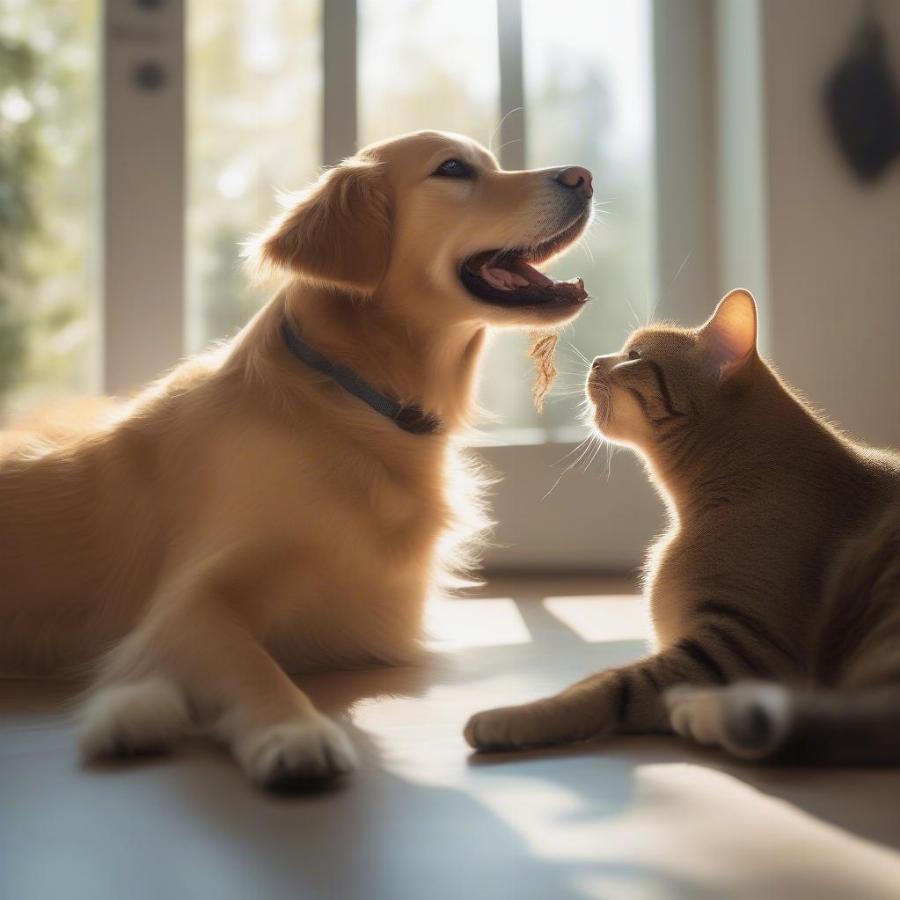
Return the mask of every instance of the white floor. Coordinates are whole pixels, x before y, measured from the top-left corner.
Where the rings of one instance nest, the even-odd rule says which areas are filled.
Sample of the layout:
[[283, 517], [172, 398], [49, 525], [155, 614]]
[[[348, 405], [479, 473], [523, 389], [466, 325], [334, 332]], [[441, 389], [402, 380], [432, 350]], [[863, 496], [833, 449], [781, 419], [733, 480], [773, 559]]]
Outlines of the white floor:
[[87, 771], [76, 767], [71, 724], [60, 710], [61, 688], [18, 683], [0, 685], [0, 897], [4, 900], [137, 900], [301, 898], [328, 900], [451, 900], [632, 898], [839, 898], [900, 898], [900, 771], [761, 769], [734, 764], [673, 739], [632, 738], [529, 756], [472, 757], [460, 734], [467, 714], [485, 706], [533, 698], [598, 668], [634, 658], [643, 652], [644, 618], [627, 585], [595, 581], [497, 581], [479, 597], [438, 608], [434, 627], [448, 638], [429, 667], [315, 676], [302, 681], [321, 706], [345, 720], [363, 759], [361, 770], [342, 788], [313, 796], [271, 799], [248, 786], [226, 757], [200, 743], [177, 757]]

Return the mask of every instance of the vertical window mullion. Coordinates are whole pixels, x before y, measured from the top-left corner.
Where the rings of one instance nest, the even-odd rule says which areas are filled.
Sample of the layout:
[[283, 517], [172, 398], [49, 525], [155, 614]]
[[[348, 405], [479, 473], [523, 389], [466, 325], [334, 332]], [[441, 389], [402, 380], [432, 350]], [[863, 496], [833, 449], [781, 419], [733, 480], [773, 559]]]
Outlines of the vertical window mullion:
[[498, 46], [501, 124], [499, 130], [499, 157], [501, 165], [507, 169], [526, 169], [526, 120], [523, 51], [522, 10], [522, 0], [497, 0]]
[[358, 46], [357, 35], [358, 13], [356, 0], [322, 0], [322, 27], [323, 105], [322, 140], [322, 164], [334, 165], [357, 151], [357, 58]]
[[103, 22], [103, 333], [103, 386], [109, 393], [127, 393], [171, 366], [184, 352], [184, 217], [185, 213], [184, 42], [184, 3], [139, 4], [126, 0], [106, 0]]

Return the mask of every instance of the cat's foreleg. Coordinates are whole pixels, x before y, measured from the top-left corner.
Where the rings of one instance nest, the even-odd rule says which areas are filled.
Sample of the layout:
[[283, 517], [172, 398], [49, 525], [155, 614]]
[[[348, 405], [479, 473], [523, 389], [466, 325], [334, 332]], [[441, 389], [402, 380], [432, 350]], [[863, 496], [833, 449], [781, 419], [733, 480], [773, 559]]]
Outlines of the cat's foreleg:
[[673, 686], [686, 683], [697, 685], [725, 685], [733, 675], [739, 676], [749, 674], [738, 659], [707, 648], [699, 639], [687, 638], [658, 654], [626, 667], [604, 671], [579, 682], [554, 696], [526, 704], [489, 710], [474, 715], [465, 727], [465, 738], [477, 750], [505, 750], [574, 742], [619, 732], [646, 733], [671, 731], [669, 715], [663, 700], [663, 693]]

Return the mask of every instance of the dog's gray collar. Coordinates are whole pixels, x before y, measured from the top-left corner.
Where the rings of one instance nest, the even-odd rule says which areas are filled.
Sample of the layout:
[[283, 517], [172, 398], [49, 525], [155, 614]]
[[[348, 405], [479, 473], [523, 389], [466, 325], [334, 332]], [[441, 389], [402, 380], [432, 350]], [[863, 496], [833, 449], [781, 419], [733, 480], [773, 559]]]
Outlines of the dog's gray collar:
[[289, 352], [310, 367], [326, 375], [348, 392], [364, 402], [377, 412], [391, 420], [400, 428], [412, 434], [432, 434], [441, 430], [442, 422], [437, 416], [425, 412], [417, 405], [404, 405], [373, 388], [347, 367], [329, 360], [300, 338], [291, 327], [287, 320], [282, 319], [280, 333]]

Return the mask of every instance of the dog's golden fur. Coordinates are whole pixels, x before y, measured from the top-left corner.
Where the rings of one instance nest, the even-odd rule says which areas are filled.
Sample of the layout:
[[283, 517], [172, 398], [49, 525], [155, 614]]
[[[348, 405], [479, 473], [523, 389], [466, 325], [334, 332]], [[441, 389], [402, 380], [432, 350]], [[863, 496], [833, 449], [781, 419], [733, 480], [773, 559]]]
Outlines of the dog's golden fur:
[[[0, 464], [0, 666], [7, 673], [95, 672], [96, 684], [82, 716], [82, 749], [86, 758], [169, 747], [195, 726], [224, 741], [254, 781], [270, 784], [332, 775], [352, 768], [353, 752], [339, 728], [319, 714], [284, 672], [408, 659], [418, 646], [424, 601], [443, 570], [459, 561], [459, 543], [481, 525], [476, 491], [459, 487], [468, 480], [454, 440], [469, 418], [478, 365], [488, 326], [538, 327], [571, 318], [576, 310], [509, 309], [480, 303], [462, 288], [457, 271], [461, 259], [487, 248], [535, 245], [566, 231], [567, 242], [587, 223], [589, 208], [574, 225], [558, 209], [554, 170], [503, 172], [484, 148], [457, 136], [423, 132], [371, 147], [327, 173], [255, 242], [256, 266], [289, 274], [285, 285], [234, 340], [181, 366], [126, 404], [101, 411], [89, 427], [9, 437]], [[438, 434], [411, 435], [287, 353], [278, 330], [284, 318], [322, 354], [349, 367], [383, 392], [439, 416], [444, 426]], [[464, 159], [478, 177], [464, 181], [428, 177], [446, 157]]]

